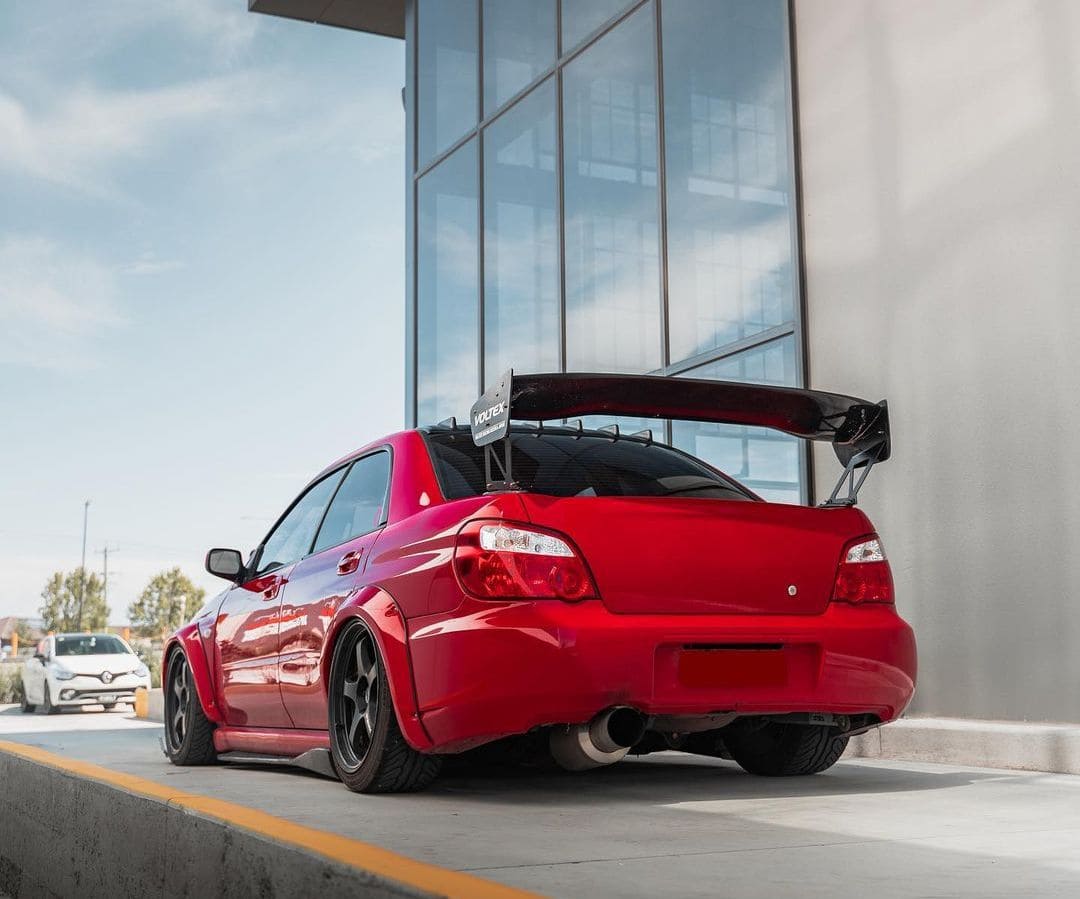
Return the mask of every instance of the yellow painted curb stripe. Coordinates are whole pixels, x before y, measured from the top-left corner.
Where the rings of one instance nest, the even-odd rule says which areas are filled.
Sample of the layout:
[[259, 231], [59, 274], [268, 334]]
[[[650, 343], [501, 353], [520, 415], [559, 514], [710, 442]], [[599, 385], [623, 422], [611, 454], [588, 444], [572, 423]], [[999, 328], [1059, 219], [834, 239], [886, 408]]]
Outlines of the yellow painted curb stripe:
[[0, 740], [0, 750], [77, 776], [97, 781], [189, 811], [198, 813], [255, 833], [270, 840], [291, 845], [356, 869], [380, 876], [419, 890], [456, 899], [536, 899], [536, 894], [410, 859], [397, 853], [360, 841], [294, 823], [264, 812], [218, 799], [180, 791], [142, 778], [58, 755], [36, 747]]

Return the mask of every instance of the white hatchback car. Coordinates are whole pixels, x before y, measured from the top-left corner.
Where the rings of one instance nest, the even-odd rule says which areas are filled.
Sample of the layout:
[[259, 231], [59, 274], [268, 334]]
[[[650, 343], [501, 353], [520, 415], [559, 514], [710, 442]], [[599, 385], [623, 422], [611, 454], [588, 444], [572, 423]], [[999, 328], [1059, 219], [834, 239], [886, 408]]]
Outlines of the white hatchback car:
[[49, 635], [38, 644], [34, 656], [26, 661], [22, 671], [24, 693], [22, 711], [33, 712], [39, 704], [47, 714], [51, 714], [64, 707], [72, 706], [101, 705], [108, 711], [119, 702], [134, 702], [136, 687], [151, 687], [150, 673], [124, 640], [112, 634], [83, 634]]

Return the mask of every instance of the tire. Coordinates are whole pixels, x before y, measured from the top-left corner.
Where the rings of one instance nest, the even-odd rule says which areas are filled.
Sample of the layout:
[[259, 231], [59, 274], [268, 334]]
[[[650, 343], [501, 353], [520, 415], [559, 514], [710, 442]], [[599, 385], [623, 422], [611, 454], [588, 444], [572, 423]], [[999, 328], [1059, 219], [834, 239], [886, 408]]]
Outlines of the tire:
[[775, 777], [812, 775], [826, 770], [838, 761], [847, 745], [849, 737], [835, 735], [830, 728], [799, 724], [774, 722], [757, 729], [724, 735], [724, 741], [734, 760], [745, 770], [754, 775]]
[[28, 702], [25, 690], [25, 683], [24, 685], [20, 705], [22, 713], [27, 714], [33, 713], [36, 709], [36, 705]]
[[42, 709], [46, 715], [56, 715], [62, 710], [53, 704], [51, 698], [51, 694], [48, 682], [43, 685], [44, 699], [42, 705]]
[[183, 766], [195, 766], [213, 764], [217, 760], [213, 742], [214, 725], [205, 716], [195, 688], [189, 663], [183, 651], [176, 650], [170, 660], [168, 667], [168, 680], [164, 694], [165, 720], [164, 724], [166, 753], [173, 764]]
[[377, 643], [372, 633], [362, 621], [357, 620], [344, 628], [336, 643], [331, 668], [328, 704], [328, 723], [333, 763], [340, 779], [351, 791], [365, 793], [391, 793], [420, 791], [430, 785], [438, 775], [441, 765], [441, 757], [420, 753], [409, 746], [400, 731]]

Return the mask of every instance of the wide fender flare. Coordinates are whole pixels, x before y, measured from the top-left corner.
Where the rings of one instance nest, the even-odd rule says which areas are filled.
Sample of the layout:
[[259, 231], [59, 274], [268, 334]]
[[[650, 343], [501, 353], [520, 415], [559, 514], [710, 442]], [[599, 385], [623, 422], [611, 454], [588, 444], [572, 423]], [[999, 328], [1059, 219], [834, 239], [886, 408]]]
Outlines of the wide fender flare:
[[405, 619], [398, 605], [391, 595], [377, 586], [365, 586], [352, 593], [338, 609], [328, 629], [320, 667], [323, 674], [323, 686], [328, 695], [331, 664], [338, 635], [347, 624], [358, 618], [366, 624], [377, 642], [400, 730], [411, 747], [419, 751], [430, 750], [434, 744], [423, 725], [416, 696], [412, 666], [409, 651]]
[[224, 724], [224, 715], [216, 700], [210, 668], [205, 651], [206, 628], [212, 631], [213, 619], [211, 615], [206, 619], [200, 619], [189, 623], [180, 628], [170, 636], [163, 649], [162, 658], [162, 688], [167, 690], [168, 678], [168, 666], [174, 650], [178, 648], [184, 652], [191, 670], [197, 695], [204, 713], [209, 720], [216, 724]]

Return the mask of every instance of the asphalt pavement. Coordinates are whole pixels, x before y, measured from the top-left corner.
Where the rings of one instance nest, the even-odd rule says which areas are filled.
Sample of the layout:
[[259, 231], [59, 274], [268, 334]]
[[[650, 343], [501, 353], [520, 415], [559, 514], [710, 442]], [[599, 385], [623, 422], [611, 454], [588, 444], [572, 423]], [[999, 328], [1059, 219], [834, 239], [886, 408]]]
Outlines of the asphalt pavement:
[[340, 833], [431, 863], [557, 897], [801, 897], [863, 895], [876, 897], [985, 896], [1080, 896], [1080, 777], [901, 762], [845, 760], [825, 774], [803, 779], [761, 779], [744, 774], [733, 763], [669, 753], [628, 760], [613, 767], [576, 775], [522, 770], [447, 775], [426, 793], [400, 796], [359, 796], [337, 783], [291, 769], [224, 766], [183, 769], [168, 764], [159, 747], [160, 725], [138, 720], [126, 711], [23, 715], [16, 707], [0, 707], [0, 739], [22, 742], [193, 792], [247, 805], [299, 823]]

